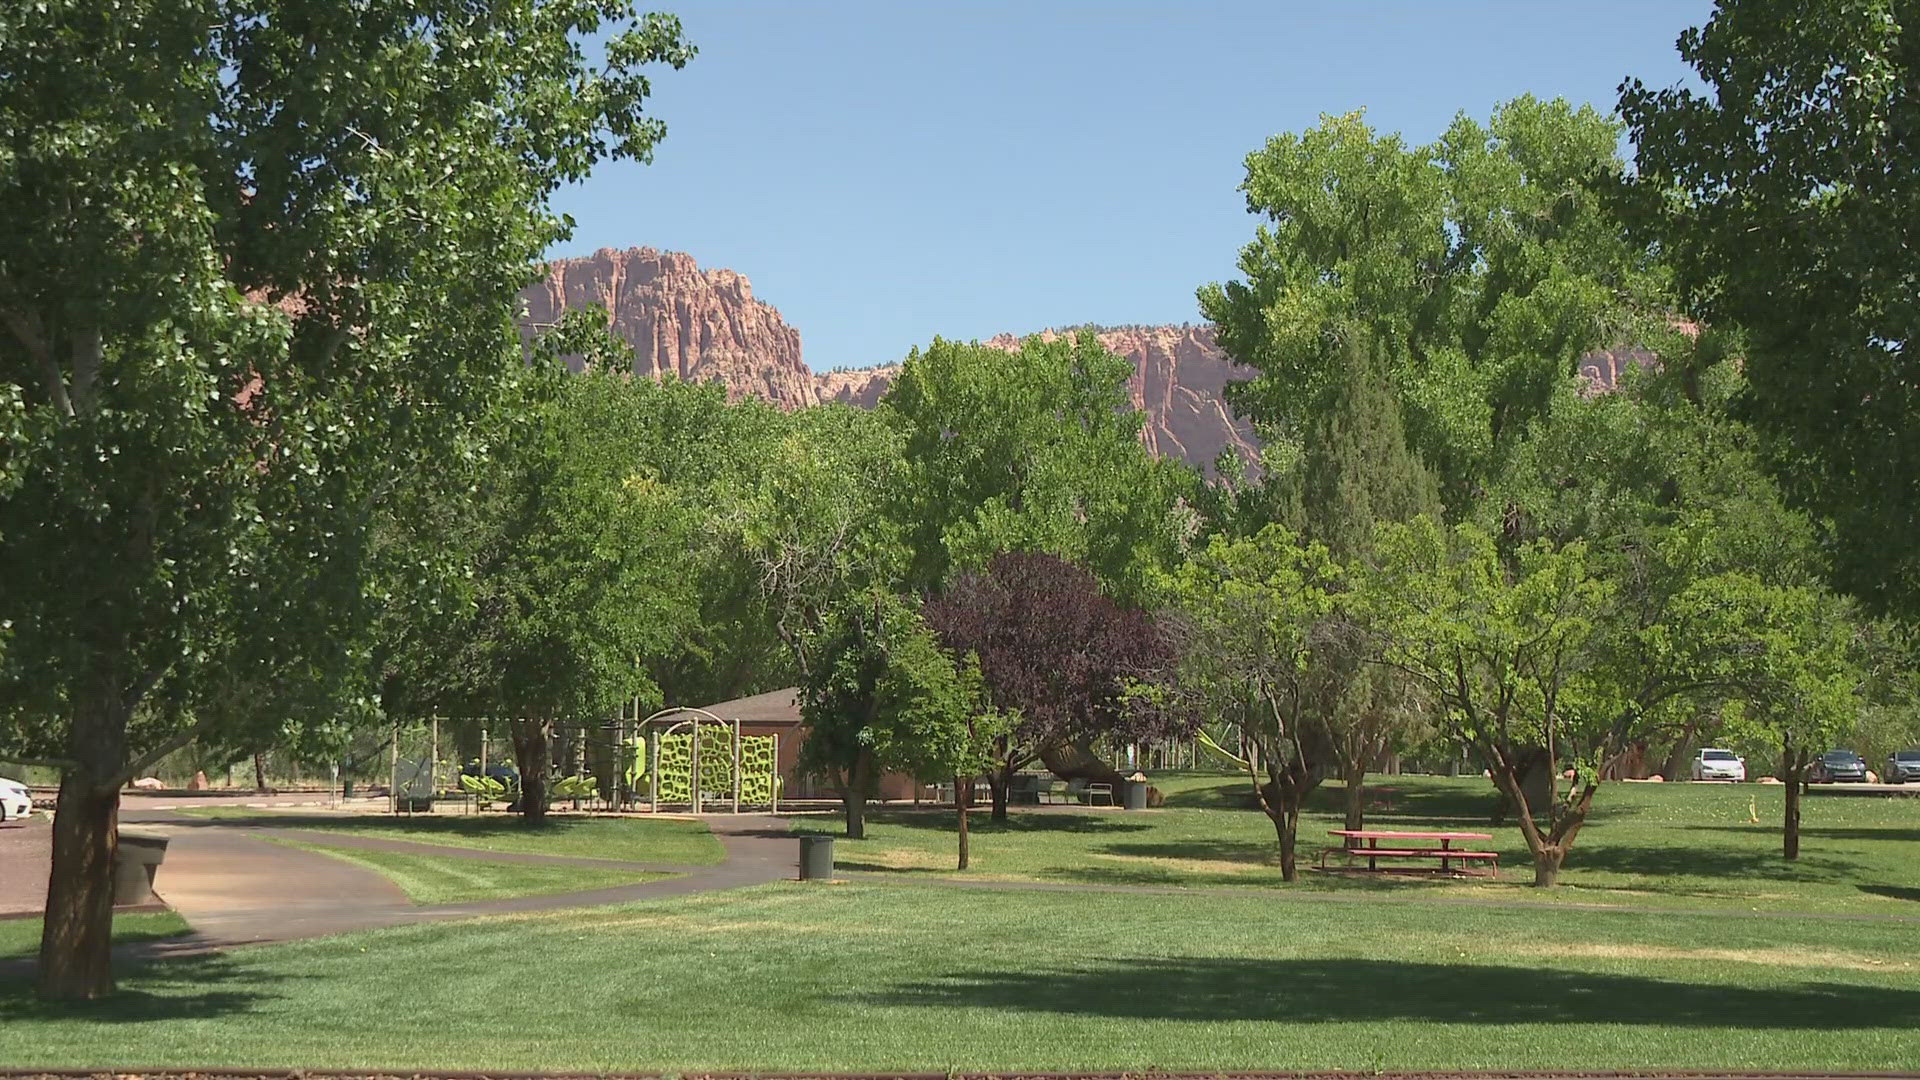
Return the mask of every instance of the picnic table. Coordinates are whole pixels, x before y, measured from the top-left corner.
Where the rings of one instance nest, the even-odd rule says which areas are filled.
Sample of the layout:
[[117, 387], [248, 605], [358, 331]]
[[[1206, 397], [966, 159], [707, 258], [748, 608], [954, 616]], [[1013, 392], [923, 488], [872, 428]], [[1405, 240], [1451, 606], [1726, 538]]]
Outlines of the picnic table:
[[[1498, 852], [1453, 848], [1454, 841], [1492, 840], [1492, 834], [1469, 832], [1433, 832], [1329, 829], [1329, 835], [1340, 837], [1346, 842], [1341, 846], [1327, 848], [1321, 852], [1320, 865], [1324, 870], [1328, 854], [1366, 855], [1368, 871], [1377, 871], [1379, 859], [1437, 859], [1442, 872], [1449, 870], [1449, 862], [1456, 861], [1463, 865], [1474, 862], [1486, 862], [1492, 867], [1493, 876], [1498, 877]], [[1382, 839], [1391, 842], [1394, 846], [1380, 847]]]

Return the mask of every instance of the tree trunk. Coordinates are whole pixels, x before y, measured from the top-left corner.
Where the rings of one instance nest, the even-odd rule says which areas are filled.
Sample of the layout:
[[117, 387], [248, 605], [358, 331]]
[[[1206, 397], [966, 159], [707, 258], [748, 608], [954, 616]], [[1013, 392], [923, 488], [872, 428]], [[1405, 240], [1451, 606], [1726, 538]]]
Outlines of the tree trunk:
[[865, 839], [864, 816], [867, 799], [864, 793], [849, 788], [843, 794], [843, 807], [845, 819], [845, 835], [847, 839], [860, 840]]
[[958, 869], [963, 870], [968, 869], [970, 856], [969, 847], [969, 815], [968, 802], [961, 797], [961, 780], [956, 776], [954, 787], [956, 795], [958, 850]]
[[56, 1000], [80, 1000], [104, 997], [114, 992], [110, 953], [113, 915], [113, 864], [117, 843], [118, 790], [100, 791], [76, 770], [63, 776], [52, 831], [54, 873], [50, 876], [39, 961], [41, 997]]
[[264, 763], [264, 752], [256, 752], [253, 756], [253, 760], [255, 779], [256, 793], [265, 794], [269, 792]]
[[52, 829], [52, 856], [39, 959], [39, 995], [49, 1000], [89, 1000], [114, 993], [111, 958], [114, 857], [117, 843], [117, 814], [120, 796], [113, 779], [125, 762], [127, 710], [113, 680], [103, 679], [73, 702], [73, 722], [68, 751], [73, 764], [63, 772]]
[[1557, 878], [1563, 863], [1566, 852], [1560, 844], [1541, 844], [1535, 852], [1535, 873], [1534, 886], [1540, 888], [1551, 888], [1557, 886]]
[[1800, 846], [1801, 798], [1805, 770], [1801, 760], [1802, 754], [1789, 735], [1784, 741], [1782, 775], [1785, 791], [1783, 829], [1783, 857], [1787, 860], [1797, 860]]
[[987, 774], [991, 797], [991, 820], [995, 822], [1006, 822], [1008, 818], [1008, 810], [1010, 777], [997, 768]]
[[1691, 753], [1698, 726], [1698, 717], [1690, 717], [1685, 724], [1680, 735], [1676, 740], [1663, 765], [1662, 775], [1669, 782], [1685, 777], [1691, 780]]
[[842, 789], [843, 807], [845, 815], [845, 834], [848, 839], [865, 840], [865, 810], [871, 783], [871, 760], [869, 754], [862, 752], [858, 759], [846, 775]]
[[520, 804], [522, 819], [527, 825], [541, 825], [546, 821], [551, 763], [551, 723], [545, 720], [516, 719], [510, 724], [517, 766], [520, 774]]
[[1343, 780], [1345, 784], [1344, 802], [1345, 808], [1344, 828], [1348, 830], [1359, 830], [1364, 828], [1364, 780], [1366, 773], [1364, 763], [1344, 769]]

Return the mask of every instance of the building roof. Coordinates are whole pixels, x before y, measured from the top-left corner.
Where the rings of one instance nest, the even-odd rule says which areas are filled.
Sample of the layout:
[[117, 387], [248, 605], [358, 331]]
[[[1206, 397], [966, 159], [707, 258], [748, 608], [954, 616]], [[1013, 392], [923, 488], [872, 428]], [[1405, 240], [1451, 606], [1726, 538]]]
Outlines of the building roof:
[[744, 723], [797, 725], [801, 722], [797, 688], [790, 687], [761, 694], [706, 706], [705, 710], [729, 721], [738, 720]]

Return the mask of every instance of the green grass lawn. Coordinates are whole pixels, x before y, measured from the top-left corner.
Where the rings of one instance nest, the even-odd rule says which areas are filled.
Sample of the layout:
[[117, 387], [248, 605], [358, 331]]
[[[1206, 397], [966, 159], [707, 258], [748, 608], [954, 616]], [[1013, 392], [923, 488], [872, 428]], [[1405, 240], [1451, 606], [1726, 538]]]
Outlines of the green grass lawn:
[[[187, 933], [188, 927], [184, 920], [170, 911], [119, 913], [114, 917], [114, 938], [116, 942], [129, 943], [164, 939]], [[12, 959], [38, 955], [43, 921], [36, 917], [0, 920], [0, 959]]]
[[198, 807], [183, 812], [189, 815], [276, 827], [399, 839], [486, 851], [543, 854], [694, 866], [719, 864], [724, 858], [723, 848], [701, 821], [685, 819], [552, 815], [542, 827], [530, 828], [515, 815], [438, 815], [334, 814], [265, 810], [236, 807]]
[[[1804, 801], [1802, 857], [1792, 864], [1779, 857], [1783, 788], [1765, 785], [1615, 784], [1604, 787], [1563, 871], [1561, 888], [1549, 892], [1531, 888], [1531, 860], [1516, 826], [1489, 827], [1495, 794], [1483, 777], [1381, 776], [1371, 783], [1369, 824], [1380, 828], [1491, 832], [1503, 866], [1500, 882], [1307, 874], [1296, 888], [1511, 900], [1597, 903], [1689, 908], [1920, 915], [1920, 799], [1813, 796]], [[869, 812], [868, 840], [836, 843], [836, 862], [842, 868], [910, 877], [963, 877], [1125, 885], [1281, 887], [1274, 827], [1251, 803], [1246, 779], [1216, 772], [1155, 777], [1169, 796], [1167, 808], [1143, 813], [1100, 809], [1059, 812], [1015, 811], [1008, 823], [991, 823], [983, 810], [972, 814], [972, 867], [964, 876], [955, 873], [953, 811], [890, 809]], [[1302, 865], [1307, 866], [1340, 822], [1341, 786], [1336, 782], [1317, 790], [1300, 832]], [[809, 817], [798, 828], [839, 832], [838, 817]]]
[[415, 904], [438, 904], [583, 891], [655, 880], [672, 875], [602, 868], [500, 862], [469, 857], [348, 848], [275, 837], [276, 842], [320, 853], [370, 869], [391, 879]]
[[1920, 1008], [1913, 925], [1898, 922], [1398, 903], [1331, 903], [1310, 893], [1199, 891], [1186, 895], [1052, 892], [864, 880], [835, 886], [789, 883], [609, 908], [414, 926], [169, 961], [122, 974], [123, 996], [100, 1004], [56, 1006], [36, 1002], [26, 986], [0, 986], [0, 1065], [107, 1069], [125, 1065], [514, 1070], [988, 1070], [1630, 1068], [1885, 1070], [1911, 1067]]

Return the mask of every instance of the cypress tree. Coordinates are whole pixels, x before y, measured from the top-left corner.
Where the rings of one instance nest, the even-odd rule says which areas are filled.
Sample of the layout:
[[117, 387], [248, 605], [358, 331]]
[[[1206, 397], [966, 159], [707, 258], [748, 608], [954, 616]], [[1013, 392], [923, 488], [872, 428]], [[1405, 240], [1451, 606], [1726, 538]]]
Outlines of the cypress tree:
[[1351, 331], [1345, 337], [1337, 384], [1327, 411], [1313, 421], [1305, 434], [1301, 484], [1302, 530], [1308, 538], [1325, 544], [1337, 559], [1352, 559], [1370, 550], [1377, 522], [1409, 520], [1423, 513], [1440, 516], [1441, 504], [1436, 478], [1407, 444], [1397, 391], [1387, 379], [1376, 344]]

